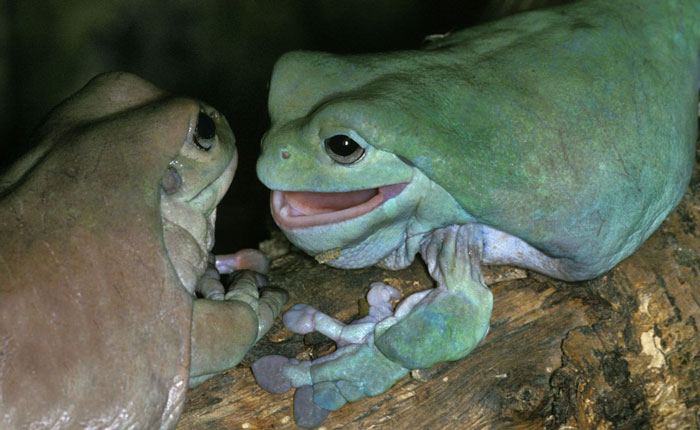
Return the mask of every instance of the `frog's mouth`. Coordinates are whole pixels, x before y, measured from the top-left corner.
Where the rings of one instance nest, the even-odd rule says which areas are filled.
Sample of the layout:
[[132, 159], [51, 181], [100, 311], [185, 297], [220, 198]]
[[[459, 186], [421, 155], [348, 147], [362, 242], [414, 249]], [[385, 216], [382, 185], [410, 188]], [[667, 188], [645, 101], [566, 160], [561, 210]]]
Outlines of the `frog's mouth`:
[[376, 188], [343, 192], [325, 192], [283, 191], [273, 190], [271, 197], [271, 206], [273, 217], [280, 227], [286, 229], [303, 228], [337, 223], [364, 215], [377, 208], [387, 201], [395, 197], [401, 193], [408, 183], [399, 183]]

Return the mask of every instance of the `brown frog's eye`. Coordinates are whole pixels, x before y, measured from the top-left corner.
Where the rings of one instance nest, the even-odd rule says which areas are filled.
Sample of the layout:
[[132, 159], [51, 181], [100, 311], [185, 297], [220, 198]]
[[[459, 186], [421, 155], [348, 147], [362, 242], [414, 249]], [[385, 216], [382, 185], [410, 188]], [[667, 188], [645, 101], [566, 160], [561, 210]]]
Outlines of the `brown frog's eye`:
[[335, 161], [341, 164], [351, 164], [361, 159], [365, 152], [364, 148], [351, 138], [345, 135], [334, 135], [324, 140], [325, 149], [329, 156]]
[[194, 143], [200, 148], [205, 151], [209, 151], [214, 145], [214, 139], [216, 136], [216, 125], [211, 117], [202, 111], [200, 111], [194, 133]]

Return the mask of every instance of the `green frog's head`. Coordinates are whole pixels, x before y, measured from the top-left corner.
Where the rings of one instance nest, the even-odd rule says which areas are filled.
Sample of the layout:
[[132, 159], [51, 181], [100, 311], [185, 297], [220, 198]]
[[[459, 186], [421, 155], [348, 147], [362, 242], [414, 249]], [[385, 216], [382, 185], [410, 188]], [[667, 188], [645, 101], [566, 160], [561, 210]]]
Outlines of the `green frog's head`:
[[[376, 91], [362, 87], [361, 83], [343, 82], [342, 77], [306, 80], [300, 86], [297, 78], [303, 78], [305, 70], [326, 59], [326, 54], [296, 53], [283, 57], [276, 66], [273, 75], [269, 102], [272, 126], [263, 139], [262, 152], [257, 165], [258, 177], [272, 190], [271, 207], [275, 221], [291, 241], [312, 255], [342, 248], [340, 256], [328, 263], [337, 267], [362, 267], [376, 263], [402, 244], [417, 226], [415, 220], [425, 220], [427, 230], [440, 221], [433, 211], [438, 206], [448, 206], [455, 211], [448, 216], [460, 214], [453, 199], [441, 188], [432, 182], [409, 161], [384, 149], [387, 141], [407, 138], [405, 133], [410, 127], [409, 119], [386, 104], [386, 98], [375, 97]], [[327, 66], [333, 68], [326, 76], [341, 74], [343, 62], [328, 62]], [[347, 85], [347, 89], [339, 90], [335, 82]]]

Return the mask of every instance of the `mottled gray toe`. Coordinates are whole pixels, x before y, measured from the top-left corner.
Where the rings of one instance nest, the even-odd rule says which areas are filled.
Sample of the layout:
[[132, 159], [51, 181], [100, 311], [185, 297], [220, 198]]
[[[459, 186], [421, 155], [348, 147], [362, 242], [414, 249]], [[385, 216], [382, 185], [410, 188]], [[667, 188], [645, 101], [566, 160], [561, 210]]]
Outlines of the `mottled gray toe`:
[[287, 357], [276, 355], [268, 355], [259, 359], [252, 364], [251, 368], [257, 383], [262, 388], [270, 393], [281, 394], [289, 391], [292, 387], [290, 382], [282, 373], [283, 368], [289, 360]]
[[325, 419], [328, 415], [331, 412], [318, 406], [313, 400], [313, 388], [310, 384], [296, 389], [294, 397], [294, 417], [297, 425], [304, 428], [311, 428], [319, 426]]

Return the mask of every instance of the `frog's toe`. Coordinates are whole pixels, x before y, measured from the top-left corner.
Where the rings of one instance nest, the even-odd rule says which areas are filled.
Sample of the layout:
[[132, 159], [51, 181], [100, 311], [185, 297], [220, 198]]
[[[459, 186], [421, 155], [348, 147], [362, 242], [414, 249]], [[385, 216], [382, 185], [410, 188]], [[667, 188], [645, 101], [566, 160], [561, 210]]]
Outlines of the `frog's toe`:
[[243, 271], [235, 277], [228, 290], [225, 295], [225, 300], [234, 300], [241, 301], [248, 304], [257, 312], [257, 302], [259, 298], [258, 284], [258, 280], [255, 273], [250, 271]]
[[313, 390], [313, 400], [316, 405], [325, 410], [334, 411], [339, 409], [347, 403], [347, 399], [344, 397], [334, 381], [325, 381], [323, 382], [317, 383], [312, 386]]
[[289, 295], [285, 290], [269, 287], [262, 290], [258, 302], [257, 312], [258, 320], [258, 340], [269, 330], [280, 313], [283, 306], [288, 299]]
[[395, 288], [387, 284], [380, 282], [373, 282], [367, 296], [367, 301], [370, 306], [369, 314], [375, 322], [392, 315], [393, 313], [393, 306], [392, 302], [399, 300], [402, 296], [401, 292]]
[[315, 329], [315, 316], [318, 311], [311, 306], [304, 304], [296, 304], [284, 314], [283, 321], [286, 328], [296, 333], [303, 334], [312, 333]]
[[412, 294], [402, 301], [396, 309], [394, 315], [398, 319], [402, 319], [419, 303], [433, 290], [428, 289]]
[[387, 304], [391, 304], [391, 301], [400, 299], [402, 296], [401, 292], [395, 288], [387, 284], [380, 282], [373, 282], [367, 295], [367, 302], [372, 306], [386, 306]]
[[261, 251], [254, 249], [244, 249], [232, 254], [224, 254], [216, 256], [216, 267], [219, 272], [228, 274], [235, 271], [250, 270], [260, 273], [267, 273], [269, 269], [269, 259]]
[[319, 426], [325, 419], [328, 415], [330, 411], [320, 406], [314, 401], [315, 391], [311, 385], [305, 385], [296, 389], [294, 396], [294, 415], [296, 424], [301, 427], [306, 428], [311, 428]]
[[251, 367], [253, 374], [259, 386], [270, 393], [281, 394], [289, 391], [292, 387], [291, 382], [283, 374], [283, 367], [288, 364], [289, 360], [287, 357], [276, 355], [268, 355], [256, 360]]
[[199, 282], [195, 290], [200, 293], [203, 298], [211, 300], [224, 300], [225, 290], [223, 284], [217, 279], [212, 278], [208, 277], [203, 277]]

